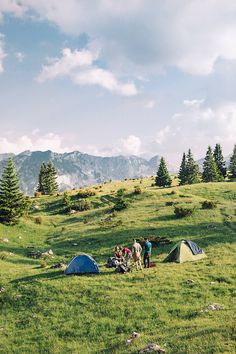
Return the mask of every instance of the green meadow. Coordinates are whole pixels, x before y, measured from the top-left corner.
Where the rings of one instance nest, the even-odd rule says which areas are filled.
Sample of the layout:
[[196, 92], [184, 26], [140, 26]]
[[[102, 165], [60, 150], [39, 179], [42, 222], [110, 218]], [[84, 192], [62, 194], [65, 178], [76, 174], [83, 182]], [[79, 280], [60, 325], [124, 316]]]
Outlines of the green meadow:
[[[70, 215], [66, 214], [62, 196], [32, 198], [34, 207], [16, 226], [0, 226], [0, 287], [5, 288], [0, 294], [0, 353], [6, 354], [23, 353], [57, 354], [136, 353], [150, 343], [158, 343], [167, 353], [180, 354], [236, 353], [236, 182], [212, 183], [162, 189], [152, 186], [153, 178], [147, 178], [138, 180], [116, 181], [93, 187], [97, 195], [88, 198], [92, 209]], [[153, 249], [152, 261], [156, 263], [156, 267], [139, 271], [134, 270], [126, 274], [118, 274], [112, 269], [107, 269], [105, 265], [107, 258], [112, 255], [115, 245], [131, 246], [133, 237], [140, 239], [144, 237], [164, 236], [173, 242]], [[197, 262], [179, 264], [162, 262], [174, 244], [181, 239], [191, 239], [204, 249], [207, 258]], [[60, 262], [69, 263], [73, 256], [82, 253], [91, 254], [99, 265], [101, 271], [100, 275], [64, 276], [62, 269], [50, 269], [51, 265]], [[116, 191], [120, 188], [126, 188], [125, 194], [129, 204], [127, 209], [113, 213], [112, 208], [116, 198]], [[196, 208], [193, 215], [183, 218], [177, 218], [174, 213], [174, 205], [190, 205]], [[47, 251], [53, 250], [54, 257], [43, 260], [31, 258], [29, 254], [32, 250]], [[213, 209], [202, 209], [201, 202], [207, 199], [217, 202], [217, 207]], [[134, 330], [141, 335], [130, 344], [125, 343]], [[222, 307], [220, 311], [208, 309], [208, 304], [217, 303]], [[142, 193], [136, 196], [133, 192], [136, 185], [141, 187]], [[71, 198], [76, 200], [76, 191], [71, 191]], [[36, 223], [36, 217], [40, 222]], [[7, 238], [9, 242], [3, 242]]]

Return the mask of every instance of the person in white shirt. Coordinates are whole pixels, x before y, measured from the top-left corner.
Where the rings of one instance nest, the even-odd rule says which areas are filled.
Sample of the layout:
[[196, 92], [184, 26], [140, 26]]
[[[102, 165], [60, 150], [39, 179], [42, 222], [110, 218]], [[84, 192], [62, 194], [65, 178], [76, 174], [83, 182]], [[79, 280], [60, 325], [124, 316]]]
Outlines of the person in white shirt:
[[140, 268], [142, 271], [142, 263], [141, 258], [142, 248], [140, 244], [135, 240], [137, 239], [133, 239], [132, 252], [133, 257], [135, 265], [137, 270]]

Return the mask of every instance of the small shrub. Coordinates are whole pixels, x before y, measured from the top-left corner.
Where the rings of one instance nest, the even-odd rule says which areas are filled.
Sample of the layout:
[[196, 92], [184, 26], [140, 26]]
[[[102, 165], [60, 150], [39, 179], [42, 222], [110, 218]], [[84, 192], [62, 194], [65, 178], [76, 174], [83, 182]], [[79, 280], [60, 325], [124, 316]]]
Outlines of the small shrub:
[[151, 187], [155, 187], [156, 186], [154, 182], [153, 184], [152, 182]]
[[172, 195], [176, 195], [178, 193], [174, 190], [173, 190], [169, 193]]
[[89, 202], [85, 200], [80, 200], [77, 205], [77, 210], [80, 211], [85, 211], [90, 209], [90, 207], [91, 207]]
[[179, 218], [188, 217], [186, 216], [191, 216], [194, 212], [195, 211], [195, 207], [189, 206], [176, 206], [174, 209], [174, 211], [175, 215]]
[[43, 220], [42, 221], [42, 217], [38, 216], [40, 217], [36, 217], [35, 220], [34, 218], [35, 224], [41, 225]]
[[43, 260], [40, 260], [40, 268], [46, 268], [47, 267], [47, 263], [45, 259], [41, 259]]
[[124, 196], [126, 189], [124, 188], [119, 188], [121, 189], [117, 190], [116, 196], [119, 198]]
[[119, 198], [118, 198], [114, 206], [114, 210], [117, 211], [119, 211], [127, 208], [128, 207], [128, 203], [127, 200], [122, 197], [121, 197]]
[[136, 194], [137, 195], [142, 193], [141, 187], [139, 186], [135, 186], [134, 189], [134, 194]]
[[216, 208], [217, 205], [215, 201], [207, 200], [206, 200], [202, 202], [201, 201], [202, 209], [212, 209]]
[[168, 201], [164, 204], [167, 206], [171, 206], [174, 205], [174, 202], [172, 201]]
[[41, 197], [42, 195], [42, 193], [40, 192], [36, 192], [38, 191], [34, 192], [34, 197], [37, 198]]
[[96, 195], [96, 192], [94, 190], [90, 189], [80, 189], [77, 194], [77, 197], [80, 198], [88, 198], [88, 197]]

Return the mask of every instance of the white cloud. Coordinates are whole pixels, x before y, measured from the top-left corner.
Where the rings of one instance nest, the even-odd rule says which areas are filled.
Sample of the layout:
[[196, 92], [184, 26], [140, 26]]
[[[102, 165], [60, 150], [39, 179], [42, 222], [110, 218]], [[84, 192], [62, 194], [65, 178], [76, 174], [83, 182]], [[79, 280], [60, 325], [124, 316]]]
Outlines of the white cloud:
[[105, 148], [100, 149], [96, 146], [92, 145], [87, 146], [86, 151], [87, 152], [93, 155], [106, 157], [107, 156], [124, 155], [128, 156], [133, 155], [139, 155], [143, 154], [142, 149], [142, 142], [140, 138], [136, 136], [132, 135], [127, 136], [129, 137], [119, 139], [119, 140], [115, 142], [113, 146], [103, 147]]
[[40, 74], [37, 79], [39, 82], [43, 82], [47, 80], [56, 78], [56, 77], [70, 74], [74, 69], [91, 65], [93, 61], [97, 59], [97, 55], [96, 55], [89, 51], [84, 49], [80, 51], [76, 50], [73, 53], [70, 48], [66, 48], [62, 50], [62, 58], [59, 59], [49, 60], [53, 62], [48, 65], [44, 65]]
[[0, 136], [0, 153], [19, 153], [27, 150], [34, 151], [38, 151], [36, 150], [42, 151], [51, 150], [55, 152], [66, 152], [70, 151], [79, 150], [79, 146], [66, 146], [63, 137], [60, 136], [54, 133], [40, 134], [39, 130], [35, 130], [30, 134], [21, 136], [17, 136], [12, 133], [7, 136]]
[[158, 131], [156, 135], [155, 141], [157, 144], [161, 144], [169, 138], [170, 138], [171, 135], [171, 133], [172, 135], [170, 126], [166, 126], [166, 127]]
[[151, 109], [156, 105], [156, 101], [154, 100], [149, 100], [145, 102], [144, 107], [150, 109]]
[[73, 82], [77, 84], [82, 86], [87, 85], [97, 85], [103, 87], [109, 91], [117, 93], [126, 96], [132, 96], [137, 94], [137, 90], [133, 82], [127, 83], [119, 82], [112, 72], [98, 67], [94, 63], [98, 57], [98, 53], [93, 53], [86, 49], [80, 51], [76, 51], [72, 52], [69, 48], [65, 48], [62, 52], [62, 58], [53, 60], [53, 62], [48, 65], [44, 65], [40, 73], [37, 78], [37, 82], [43, 82], [50, 79], [53, 79], [60, 76], [69, 76]]
[[17, 52], [16, 51], [15, 56], [19, 63], [20, 62], [21, 63], [24, 59], [25, 58], [25, 54], [24, 54], [21, 52]]
[[191, 100], [184, 100], [183, 102], [184, 106], [188, 107], [197, 108], [201, 106], [202, 104], [203, 102], [204, 104], [204, 99], [199, 100], [195, 99]]
[[3, 63], [6, 56], [7, 56], [5, 52], [4, 45], [4, 35], [0, 33], [0, 73], [4, 72], [4, 68]]
[[149, 151], [153, 151], [168, 157], [171, 162], [178, 161], [181, 157], [182, 152], [186, 151], [190, 147], [196, 155], [196, 158], [200, 158], [204, 156], [208, 145], [214, 147], [216, 143], [221, 143], [226, 155], [230, 153], [234, 144], [236, 143], [236, 102], [225, 102], [225, 103], [213, 106], [207, 106], [201, 107], [198, 105], [187, 105], [185, 111], [174, 114], [169, 124], [158, 131], [152, 143], [148, 147]]
[[19, 4], [19, 2], [14, 0], [1, 0], [0, 5], [0, 21], [3, 17], [3, 13], [7, 13], [11, 14], [17, 17], [20, 17], [25, 13], [26, 9], [24, 5], [23, 4]]
[[124, 84], [120, 82], [117, 80], [112, 72], [99, 68], [93, 68], [91, 67], [86, 70], [82, 71], [78, 73], [74, 76], [72, 76], [73, 80], [76, 84], [82, 85], [98, 85], [108, 90], [109, 91], [117, 93], [126, 96], [133, 96], [137, 94], [137, 90], [134, 84], [132, 83], [128, 83]]
[[139, 155], [141, 152], [141, 144], [142, 146], [141, 140], [139, 137], [132, 135], [131, 135], [124, 139], [121, 139], [121, 149], [124, 154], [131, 155]]
[[57, 24], [62, 31], [70, 34], [77, 35], [86, 32], [89, 36], [102, 44], [104, 57], [109, 61], [109, 66], [113, 69], [112, 65], [122, 71], [131, 72], [131, 68], [141, 76], [148, 72], [156, 72], [166, 66], [173, 66], [194, 75], [207, 75], [213, 71], [215, 64], [219, 58], [231, 60], [236, 58], [236, 48], [235, 44], [236, 30], [235, 20], [236, 14], [236, 0], [217, 0], [211, 1], [197, 0], [130, 0], [124, 4], [124, 0], [102, 0], [98, 1], [88, 0], [21, 0], [21, 2], [6, 0], [1, 0], [0, 12], [10, 12], [18, 16], [26, 12], [26, 9], [33, 11], [42, 19], [46, 19], [51, 22]]

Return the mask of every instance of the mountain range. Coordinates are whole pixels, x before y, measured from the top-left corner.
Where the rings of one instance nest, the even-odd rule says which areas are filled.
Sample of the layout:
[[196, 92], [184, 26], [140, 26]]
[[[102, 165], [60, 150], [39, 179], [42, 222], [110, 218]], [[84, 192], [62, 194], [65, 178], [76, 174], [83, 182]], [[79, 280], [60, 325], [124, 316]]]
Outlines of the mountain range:
[[[123, 156], [103, 157], [90, 155], [76, 151], [62, 154], [49, 151], [25, 151], [17, 155], [9, 154], [0, 154], [0, 174], [9, 156], [13, 156], [20, 181], [22, 190], [28, 195], [32, 195], [37, 188], [38, 178], [40, 167], [43, 162], [52, 161], [58, 173], [58, 182], [60, 191], [87, 186], [111, 180], [121, 180], [127, 178], [136, 178], [155, 175], [161, 158], [157, 155], [148, 160], [137, 156]], [[176, 173], [177, 169], [169, 164], [168, 168], [171, 173]], [[197, 160], [201, 171], [204, 159]], [[225, 158], [228, 167], [230, 157]]]
[[149, 160], [135, 156], [122, 156], [104, 157], [94, 156], [76, 151], [62, 154], [49, 151], [41, 152], [43, 151], [26, 151], [17, 155], [7, 154], [0, 154], [0, 172], [5, 165], [7, 158], [11, 155], [13, 157], [21, 183], [21, 189], [28, 195], [32, 195], [36, 189], [38, 181], [38, 177], [41, 164], [44, 162], [52, 161], [58, 173], [58, 179], [59, 189], [62, 191], [66, 189], [78, 188], [84, 186], [100, 183], [110, 180], [121, 180], [127, 178], [134, 178], [155, 175], [160, 160], [160, 156], [155, 156]]

